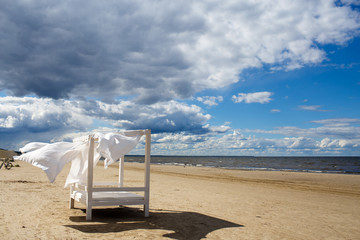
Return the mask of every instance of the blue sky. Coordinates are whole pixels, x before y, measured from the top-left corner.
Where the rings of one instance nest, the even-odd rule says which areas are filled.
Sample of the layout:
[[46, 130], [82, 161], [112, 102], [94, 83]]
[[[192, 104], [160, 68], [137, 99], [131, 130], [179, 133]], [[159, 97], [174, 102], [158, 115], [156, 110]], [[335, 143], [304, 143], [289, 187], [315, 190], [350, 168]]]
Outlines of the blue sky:
[[180, 155], [255, 155], [259, 156], [360, 155], [360, 76], [360, 1], [287, 1], [204, 1], [171, 2], [167, 1], [63, 1], [50, 3], [46, 1], [4, 1], [0, 5], [0, 148], [17, 149], [32, 141], [52, 142], [59, 141], [70, 141], [75, 137], [93, 132], [151, 128], [153, 133], [152, 153], [157, 154]]

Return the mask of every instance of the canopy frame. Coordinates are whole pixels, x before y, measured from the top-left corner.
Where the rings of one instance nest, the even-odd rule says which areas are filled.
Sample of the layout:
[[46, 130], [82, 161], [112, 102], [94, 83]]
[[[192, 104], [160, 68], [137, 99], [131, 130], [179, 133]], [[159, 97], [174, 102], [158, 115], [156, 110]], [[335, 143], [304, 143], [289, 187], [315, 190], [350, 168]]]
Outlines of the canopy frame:
[[92, 208], [96, 206], [142, 205], [144, 209], [144, 216], [149, 217], [150, 180], [150, 169], [151, 147], [151, 130], [147, 129], [148, 130], [141, 130], [127, 131], [121, 132], [126, 136], [132, 137], [140, 135], [145, 135], [145, 157], [144, 161], [145, 165], [144, 178], [144, 186], [138, 187], [124, 187], [124, 156], [121, 157], [119, 163], [119, 175], [118, 182], [94, 182], [94, 146], [97, 139], [92, 135], [89, 136], [89, 146], [87, 178], [87, 185], [75, 184], [70, 184], [70, 200], [69, 207], [73, 210], [76, 201], [86, 205], [86, 220], [89, 221], [92, 219]]

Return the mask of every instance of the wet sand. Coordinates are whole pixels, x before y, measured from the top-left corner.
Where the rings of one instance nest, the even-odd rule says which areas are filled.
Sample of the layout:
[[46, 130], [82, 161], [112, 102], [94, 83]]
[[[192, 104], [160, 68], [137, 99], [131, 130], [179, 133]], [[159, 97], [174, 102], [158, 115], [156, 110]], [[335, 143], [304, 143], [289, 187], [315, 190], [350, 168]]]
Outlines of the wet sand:
[[[93, 209], [93, 220], [88, 223], [85, 219], [85, 212], [83, 204], [75, 203], [75, 209], [68, 209], [69, 189], [63, 189], [69, 166], [65, 167], [54, 183], [49, 183], [42, 170], [24, 162], [17, 161], [20, 167], [9, 170], [0, 169], [0, 236], [5, 239], [189, 239], [360, 239], [360, 175], [305, 173], [231, 170], [208, 168], [151, 165], [150, 218], [144, 218], [141, 206], [101, 208]], [[142, 164], [126, 163], [125, 178], [125, 186], [140, 186], [143, 181]], [[118, 172], [117, 166], [113, 166], [106, 170], [99, 165], [94, 173], [98, 180], [116, 181]]]

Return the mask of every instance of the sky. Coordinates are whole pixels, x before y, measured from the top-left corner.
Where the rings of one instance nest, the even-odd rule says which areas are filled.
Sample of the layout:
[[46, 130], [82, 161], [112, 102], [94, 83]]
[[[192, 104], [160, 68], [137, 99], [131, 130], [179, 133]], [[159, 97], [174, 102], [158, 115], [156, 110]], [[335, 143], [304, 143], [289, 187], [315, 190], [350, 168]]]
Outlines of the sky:
[[112, 132], [120, 130], [152, 129], [152, 154], [171, 155], [298, 156], [360, 156], [360, 0], [286, 0], [270, 1], [266, 0], [156, 1], [119, 1], [71, 0], [58, 1], [0, 0], [0, 148], [17, 150], [29, 142], [46, 142], [69, 141], [76, 137], [96, 132]]

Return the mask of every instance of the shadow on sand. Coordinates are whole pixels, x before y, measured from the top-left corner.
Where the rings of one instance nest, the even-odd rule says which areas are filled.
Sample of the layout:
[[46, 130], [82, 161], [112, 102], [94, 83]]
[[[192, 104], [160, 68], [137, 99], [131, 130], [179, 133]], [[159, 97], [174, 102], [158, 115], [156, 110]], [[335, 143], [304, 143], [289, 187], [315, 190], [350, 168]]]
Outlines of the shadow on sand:
[[70, 217], [71, 221], [78, 224], [64, 226], [78, 230], [85, 233], [101, 233], [120, 232], [141, 229], [157, 229], [173, 231], [174, 233], [166, 234], [162, 236], [175, 239], [188, 239], [195, 240], [203, 238], [213, 231], [224, 228], [237, 227], [243, 227], [243, 225], [236, 224], [234, 223], [194, 212], [184, 212], [164, 210], [154, 210], [150, 212], [150, 217], [146, 218], [143, 216], [143, 212], [137, 209], [124, 207], [125, 208], [97, 209], [93, 209], [93, 218], [92, 222], [87, 222], [84, 215], [80, 217], [76, 216]]

